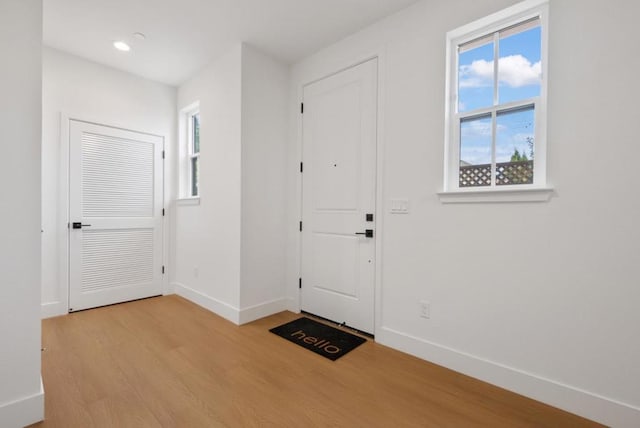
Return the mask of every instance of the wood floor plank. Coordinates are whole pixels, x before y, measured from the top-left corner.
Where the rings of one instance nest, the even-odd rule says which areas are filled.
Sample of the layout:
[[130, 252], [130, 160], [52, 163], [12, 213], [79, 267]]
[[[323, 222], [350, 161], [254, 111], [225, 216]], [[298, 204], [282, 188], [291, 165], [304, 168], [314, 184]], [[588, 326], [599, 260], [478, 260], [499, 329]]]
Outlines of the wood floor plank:
[[285, 312], [239, 327], [177, 296], [166, 296], [80, 312], [43, 321], [43, 378], [45, 386], [45, 421], [33, 426], [47, 428], [134, 427], [517, 427], [594, 427], [598, 424], [383, 346], [370, 340], [334, 363], [268, 332], [271, 328], [297, 318], [297, 314]]

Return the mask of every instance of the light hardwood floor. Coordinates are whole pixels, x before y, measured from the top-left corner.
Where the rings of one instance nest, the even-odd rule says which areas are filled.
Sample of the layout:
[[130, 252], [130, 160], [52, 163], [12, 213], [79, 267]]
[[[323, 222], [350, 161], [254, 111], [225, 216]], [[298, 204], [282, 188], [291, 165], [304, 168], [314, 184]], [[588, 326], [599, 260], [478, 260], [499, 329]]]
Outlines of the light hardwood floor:
[[585, 427], [598, 425], [578, 417], [369, 341], [334, 363], [268, 332], [270, 328], [296, 318], [296, 314], [285, 312], [239, 327], [177, 296], [167, 296], [85, 311], [43, 321], [43, 377], [46, 395], [46, 421], [33, 427], [190, 427]]

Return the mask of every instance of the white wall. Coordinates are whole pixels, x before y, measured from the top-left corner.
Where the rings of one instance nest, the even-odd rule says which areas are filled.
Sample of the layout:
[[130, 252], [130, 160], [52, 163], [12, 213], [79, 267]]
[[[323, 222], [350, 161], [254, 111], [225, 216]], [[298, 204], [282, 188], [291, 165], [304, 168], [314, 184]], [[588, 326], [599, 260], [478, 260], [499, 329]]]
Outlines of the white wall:
[[0, 1], [0, 56], [3, 60], [0, 70], [0, 135], [2, 147], [2, 164], [0, 168], [0, 270], [3, 274], [0, 289], [0, 426], [8, 428], [20, 427], [42, 420], [44, 412], [44, 393], [41, 388], [40, 373], [41, 358], [40, 295], [40, 202], [41, 72], [42, 4], [40, 0]]
[[242, 207], [241, 286], [240, 305], [242, 313], [241, 322], [281, 311], [286, 308], [284, 275], [285, 267], [285, 198], [287, 131], [289, 76], [287, 67], [245, 44], [242, 49]]
[[286, 112], [289, 69], [246, 45], [237, 44], [178, 89], [178, 110], [197, 102], [200, 106], [201, 134], [199, 201], [178, 201], [176, 219], [175, 292], [236, 323], [244, 323], [285, 309], [284, 290], [284, 197], [286, 146]]
[[[640, 86], [635, 84], [639, 63], [635, 55], [637, 2], [621, 1], [614, 7], [604, 1], [550, 1], [548, 172], [557, 195], [548, 203], [442, 205], [435, 193], [442, 189], [443, 159], [446, 32], [515, 3], [511, 0], [473, 1], [425, 0], [304, 60], [293, 67], [291, 112], [296, 112], [302, 85], [375, 54], [380, 55], [380, 141], [382, 200], [378, 201], [383, 216], [378, 224], [381, 244], [381, 284], [378, 291], [376, 339], [380, 342], [562, 408], [616, 426], [640, 426], [640, 343], [636, 329], [640, 325], [639, 244], [640, 193], [637, 188], [637, 161], [640, 157], [636, 126]], [[298, 300], [299, 232], [292, 226], [300, 216], [299, 175], [295, 170], [300, 159], [299, 114], [293, 114], [288, 164], [288, 241], [287, 295]], [[412, 211], [407, 215], [390, 215], [389, 200], [408, 197]], [[419, 300], [431, 301], [431, 320], [419, 318]]]
[[242, 50], [239, 44], [217, 59], [178, 89], [178, 110], [198, 101], [200, 104], [200, 177], [199, 181], [200, 205], [183, 205], [178, 201], [176, 207], [175, 240], [174, 288], [177, 293], [237, 323], [240, 300], [241, 166], [241, 72]]
[[[171, 165], [174, 157], [175, 122], [176, 88], [141, 78], [46, 47], [43, 52], [42, 139], [42, 182], [43, 196], [42, 215], [44, 231], [42, 235], [42, 289], [43, 317], [64, 314], [68, 309], [68, 286], [64, 271], [60, 266], [60, 257], [65, 254], [64, 245], [67, 239], [67, 207], [61, 204], [61, 194], [64, 190], [64, 185], [61, 181], [61, 163], [68, 154], [61, 152], [62, 143], [60, 139], [61, 114], [74, 118], [164, 136], [167, 151], [166, 176], [172, 177]], [[166, 186], [165, 200], [171, 200], [170, 186]], [[171, 236], [165, 236], [169, 247], [171, 243]]]

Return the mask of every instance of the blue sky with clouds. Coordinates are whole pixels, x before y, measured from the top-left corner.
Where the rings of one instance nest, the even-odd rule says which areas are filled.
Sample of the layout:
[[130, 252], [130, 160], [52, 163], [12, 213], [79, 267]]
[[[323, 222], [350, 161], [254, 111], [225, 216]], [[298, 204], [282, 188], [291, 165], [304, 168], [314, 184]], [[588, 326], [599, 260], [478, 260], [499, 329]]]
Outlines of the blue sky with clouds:
[[[500, 39], [498, 67], [499, 71], [498, 99], [500, 104], [534, 97], [540, 94], [541, 61], [540, 42], [540, 26]], [[493, 80], [494, 65], [493, 58], [494, 44], [491, 42], [459, 54], [459, 75], [458, 108], [460, 112], [470, 112], [476, 109], [493, 106]], [[530, 156], [530, 149], [526, 139], [534, 136], [534, 112], [532, 107], [498, 115], [496, 126], [496, 162], [508, 162], [515, 149]], [[490, 115], [462, 121], [461, 126], [461, 161], [470, 164], [482, 164], [491, 162], [492, 121]]]

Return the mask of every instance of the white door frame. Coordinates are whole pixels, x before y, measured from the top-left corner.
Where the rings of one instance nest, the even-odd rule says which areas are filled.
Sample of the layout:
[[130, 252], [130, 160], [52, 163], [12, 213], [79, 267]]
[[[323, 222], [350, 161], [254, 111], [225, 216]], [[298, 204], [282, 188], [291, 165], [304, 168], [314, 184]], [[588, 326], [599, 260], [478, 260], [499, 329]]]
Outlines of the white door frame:
[[[70, 220], [69, 208], [70, 190], [70, 135], [69, 130], [71, 121], [76, 121], [154, 136], [162, 138], [165, 155], [162, 174], [163, 188], [162, 192], [165, 215], [162, 220], [162, 265], [167, 267], [169, 258], [167, 244], [170, 221], [170, 211], [165, 203], [168, 199], [167, 172], [166, 164], [168, 160], [165, 136], [148, 132], [132, 129], [114, 124], [106, 124], [98, 120], [91, 120], [81, 115], [74, 115], [62, 113], [60, 119], [60, 149], [59, 180], [58, 221], [59, 225], [57, 229], [59, 246], [58, 251], [58, 267], [59, 271], [58, 284], [61, 297], [58, 316], [69, 312], [69, 264], [70, 230], [69, 226]], [[162, 289], [163, 295], [169, 294], [169, 276], [166, 268], [162, 280]]]
[[[307, 77], [303, 76], [297, 84], [297, 104], [293, 106], [297, 112], [297, 126], [295, 159], [302, 163], [303, 141], [303, 116], [298, 108], [303, 101], [304, 87], [308, 85], [374, 59], [378, 59], [377, 92], [376, 175], [376, 195], [375, 218], [376, 230], [374, 235], [375, 245], [374, 322], [374, 335], [378, 335], [383, 326], [382, 311], [382, 286], [383, 258], [382, 243], [384, 228], [384, 187], [384, 112], [386, 68], [386, 58], [385, 49], [382, 47], [366, 53], [352, 60], [329, 65], [322, 70], [315, 70]], [[301, 221], [303, 212], [302, 187], [302, 179], [303, 173], [298, 173], [296, 177], [296, 197], [297, 217]], [[297, 270], [297, 277], [301, 279], [302, 271], [302, 233], [297, 233], [294, 265]], [[296, 280], [295, 287], [295, 300], [291, 309], [298, 314], [301, 310], [301, 291]]]

